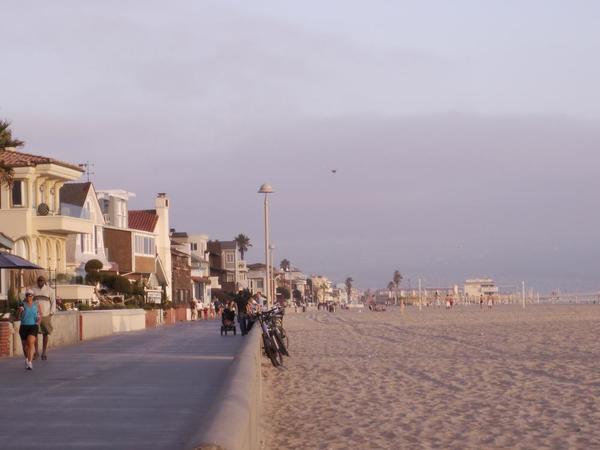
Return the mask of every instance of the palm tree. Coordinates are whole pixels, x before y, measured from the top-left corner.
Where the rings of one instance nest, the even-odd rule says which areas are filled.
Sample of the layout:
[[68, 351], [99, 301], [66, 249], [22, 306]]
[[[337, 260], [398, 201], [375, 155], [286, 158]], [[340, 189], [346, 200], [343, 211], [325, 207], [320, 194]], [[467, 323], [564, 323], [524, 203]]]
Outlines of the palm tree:
[[395, 287], [395, 301], [397, 305], [398, 299], [398, 288], [403, 278], [403, 277], [399, 271], [400, 270], [395, 270], [393, 276], [393, 280], [392, 280]]
[[285, 259], [283, 259], [280, 263], [280, 267], [282, 271], [288, 272], [290, 269], [291, 268], [291, 264], [289, 260]]
[[10, 128], [11, 123], [6, 120], [0, 120], [0, 151], [4, 150], [8, 147], [21, 147], [25, 144], [22, 140], [15, 139], [12, 136], [12, 131]]
[[7, 147], [20, 147], [24, 145], [24, 142], [13, 138], [11, 129], [10, 128], [10, 122], [6, 120], [0, 120], [0, 184], [5, 183], [12, 186], [13, 178], [13, 170], [1, 161], [1, 153], [4, 152]]
[[352, 284], [354, 280], [350, 277], [347, 277], [345, 281], [345, 285], [346, 289], [348, 302], [350, 302], [351, 298], [352, 286]]
[[244, 255], [252, 245], [250, 242], [250, 238], [244, 234], [240, 234], [235, 237], [234, 240], [237, 243], [240, 254], [242, 260], [244, 260]]

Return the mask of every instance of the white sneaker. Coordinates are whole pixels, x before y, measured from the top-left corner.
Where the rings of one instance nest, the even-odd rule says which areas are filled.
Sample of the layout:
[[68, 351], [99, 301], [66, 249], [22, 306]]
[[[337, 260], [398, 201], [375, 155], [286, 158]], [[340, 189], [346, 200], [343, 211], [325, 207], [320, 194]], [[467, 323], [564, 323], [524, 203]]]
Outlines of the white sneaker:
[[29, 360], [27, 359], [25, 359], [25, 368], [28, 369], [29, 367]]
[[28, 361], [27, 368], [27, 370], [31, 370], [33, 369], [33, 365], [31, 361]]

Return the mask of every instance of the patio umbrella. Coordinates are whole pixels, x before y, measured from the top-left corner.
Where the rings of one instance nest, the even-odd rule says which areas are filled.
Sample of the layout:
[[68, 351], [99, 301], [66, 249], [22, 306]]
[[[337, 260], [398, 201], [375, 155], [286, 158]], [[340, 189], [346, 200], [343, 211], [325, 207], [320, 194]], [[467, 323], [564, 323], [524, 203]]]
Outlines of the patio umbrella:
[[14, 285], [16, 285], [17, 291], [20, 290], [23, 276], [23, 271], [24, 269], [35, 273], [36, 272], [43, 269], [43, 268], [21, 257], [3, 252], [0, 252], [0, 269], [5, 269], [14, 270], [18, 271], [18, 276], [16, 280], [13, 279]]
[[0, 269], [28, 269], [43, 270], [43, 268], [27, 260], [16, 255], [0, 252]]

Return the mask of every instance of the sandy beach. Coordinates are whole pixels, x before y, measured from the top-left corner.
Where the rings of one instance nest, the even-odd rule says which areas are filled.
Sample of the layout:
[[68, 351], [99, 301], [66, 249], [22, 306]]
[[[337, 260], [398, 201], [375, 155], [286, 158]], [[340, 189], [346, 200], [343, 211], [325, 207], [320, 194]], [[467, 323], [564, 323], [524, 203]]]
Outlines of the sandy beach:
[[265, 449], [293, 449], [464, 448], [583, 449], [600, 448], [600, 305], [531, 305], [524, 310], [517, 306], [499, 305], [491, 311], [481, 311], [478, 306], [459, 306], [449, 312], [442, 308], [407, 308], [403, 315], [396, 309], [384, 312], [354, 311], [289, 313], [284, 322], [289, 334], [292, 357], [286, 359], [285, 369], [272, 368], [264, 357], [264, 374], [262, 428]]

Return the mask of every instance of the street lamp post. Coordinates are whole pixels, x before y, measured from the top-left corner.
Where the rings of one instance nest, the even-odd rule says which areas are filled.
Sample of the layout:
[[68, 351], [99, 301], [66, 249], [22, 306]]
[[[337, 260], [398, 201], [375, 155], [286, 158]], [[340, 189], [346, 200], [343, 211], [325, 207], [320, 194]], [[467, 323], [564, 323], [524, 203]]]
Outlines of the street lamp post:
[[274, 255], [275, 245], [269, 242], [269, 264], [270, 282], [269, 286], [270, 292], [270, 297], [274, 304], [277, 300], [277, 295], [275, 286], [274, 263]]
[[273, 187], [269, 184], [265, 183], [260, 186], [258, 193], [264, 194], [264, 216], [265, 238], [265, 263], [266, 281], [267, 287], [266, 291], [267, 301], [267, 306], [270, 307], [272, 303], [271, 288], [271, 279], [269, 265], [270, 260], [269, 255], [269, 224], [268, 201], [268, 194], [274, 193]]

